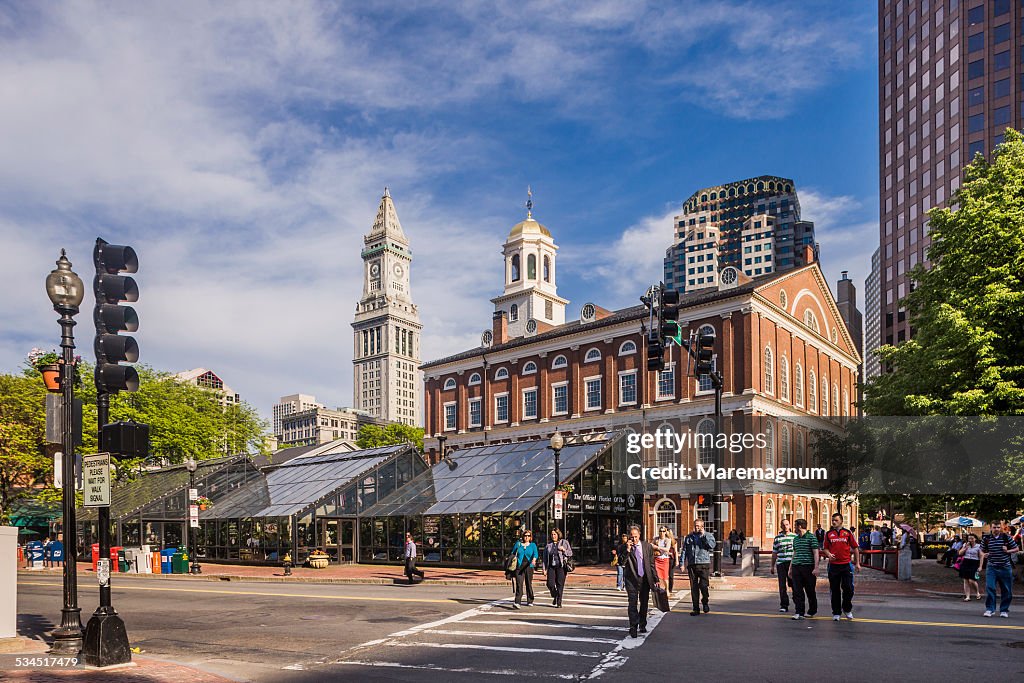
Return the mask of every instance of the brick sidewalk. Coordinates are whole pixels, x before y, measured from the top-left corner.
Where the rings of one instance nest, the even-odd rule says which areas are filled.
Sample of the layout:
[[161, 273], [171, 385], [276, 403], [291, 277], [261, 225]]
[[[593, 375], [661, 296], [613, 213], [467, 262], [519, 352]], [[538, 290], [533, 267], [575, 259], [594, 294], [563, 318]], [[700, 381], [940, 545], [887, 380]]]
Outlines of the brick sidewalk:
[[[135, 683], [176, 683], [180, 682], [199, 683], [228, 683], [234, 680], [188, 666], [168, 661], [135, 655], [132, 664], [103, 670], [80, 668], [31, 667], [9, 668], [1, 675], [0, 679], [25, 683], [47, 683], [70, 680], [91, 683], [116, 683], [120, 681]], [[46, 655], [34, 654], [29, 657], [42, 657]]]

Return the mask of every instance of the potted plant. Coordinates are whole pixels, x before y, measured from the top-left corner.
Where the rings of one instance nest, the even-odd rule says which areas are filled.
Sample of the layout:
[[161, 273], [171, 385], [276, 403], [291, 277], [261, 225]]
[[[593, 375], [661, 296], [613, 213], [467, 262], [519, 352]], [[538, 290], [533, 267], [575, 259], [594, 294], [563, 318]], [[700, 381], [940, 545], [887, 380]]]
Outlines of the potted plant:
[[27, 355], [29, 364], [42, 374], [47, 390], [53, 392], [60, 391], [60, 355], [54, 350], [46, 352], [38, 348], [33, 348]]
[[329, 562], [329, 555], [321, 549], [316, 549], [310, 553], [307, 562], [311, 568], [320, 569], [328, 568]]
[[194, 504], [198, 505], [200, 511], [204, 511], [213, 505], [212, 500], [204, 496], [200, 496], [193, 501], [193, 505]]
[[562, 492], [565, 497], [568, 497], [574, 490], [574, 486], [570, 483], [563, 483], [556, 486], [556, 490]]

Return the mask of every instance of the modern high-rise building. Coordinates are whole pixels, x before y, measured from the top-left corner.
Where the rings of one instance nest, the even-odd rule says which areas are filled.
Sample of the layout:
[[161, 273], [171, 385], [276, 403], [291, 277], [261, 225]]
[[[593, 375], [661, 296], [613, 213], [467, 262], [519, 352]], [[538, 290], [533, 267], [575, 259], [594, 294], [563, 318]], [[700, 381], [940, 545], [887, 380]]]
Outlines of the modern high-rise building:
[[960, 185], [962, 170], [978, 152], [986, 156], [1002, 141], [1005, 128], [1022, 128], [1022, 113], [1020, 109], [1022, 64], [1021, 23], [1024, 18], [1024, 5], [1010, 0], [879, 0], [879, 98], [880, 284], [879, 335], [881, 344], [898, 344], [913, 335], [905, 311], [899, 303], [910, 291], [909, 271], [919, 263], [927, 264], [925, 253], [929, 243], [927, 213], [932, 207], [945, 205]]
[[870, 273], [865, 282], [863, 358], [864, 378], [869, 379], [880, 375], [880, 364], [877, 358], [870, 352], [880, 347], [881, 330], [880, 319], [881, 309], [880, 286], [880, 250], [876, 249], [872, 256]]
[[365, 237], [361, 256], [364, 262], [364, 286], [362, 296], [357, 305], [354, 323], [353, 380], [355, 409], [388, 421], [417, 426], [420, 421], [420, 334], [422, 329], [417, 308], [412, 299], [410, 277], [412, 254], [389, 192], [386, 187], [371, 231]]
[[281, 397], [278, 403], [272, 407], [273, 427], [273, 433], [280, 441], [282, 433], [282, 418], [291, 414], [307, 410], [324, 406], [316, 402], [315, 397], [310, 395], [297, 394]]
[[664, 265], [664, 279], [667, 287], [680, 292], [718, 287], [720, 269], [731, 266], [750, 277], [785, 271], [807, 264], [805, 245], [817, 251], [813, 223], [801, 220], [799, 200], [792, 180], [774, 176], [761, 176], [753, 178], [698, 190], [685, 201], [682, 213], [674, 218], [674, 244], [667, 250]]

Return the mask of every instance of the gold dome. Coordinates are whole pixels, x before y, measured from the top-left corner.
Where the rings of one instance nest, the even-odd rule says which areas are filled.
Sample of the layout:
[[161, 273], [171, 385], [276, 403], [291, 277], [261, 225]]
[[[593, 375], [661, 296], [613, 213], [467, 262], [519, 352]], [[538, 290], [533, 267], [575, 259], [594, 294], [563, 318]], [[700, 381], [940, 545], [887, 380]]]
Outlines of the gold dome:
[[527, 219], [515, 225], [510, 231], [509, 238], [513, 238], [522, 235], [534, 235], [539, 234], [550, 238], [551, 234], [547, 228], [529, 216]]

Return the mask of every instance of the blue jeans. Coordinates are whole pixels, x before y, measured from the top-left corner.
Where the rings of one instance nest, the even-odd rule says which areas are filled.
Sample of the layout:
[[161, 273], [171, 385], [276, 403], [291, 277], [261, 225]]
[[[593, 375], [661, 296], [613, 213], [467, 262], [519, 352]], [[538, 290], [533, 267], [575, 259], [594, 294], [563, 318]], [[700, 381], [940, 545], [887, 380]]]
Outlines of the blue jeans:
[[624, 586], [624, 566], [618, 565], [616, 566], [617, 574], [617, 588], [622, 589]]
[[1012, 567], [998, 567], [988, 566], [986, 573], [986, 611], [995, 611], [997, 582], [1001, 593], [1001, 598], [999, 608], [999, 612], [1008, 612], [1012, 599]]

